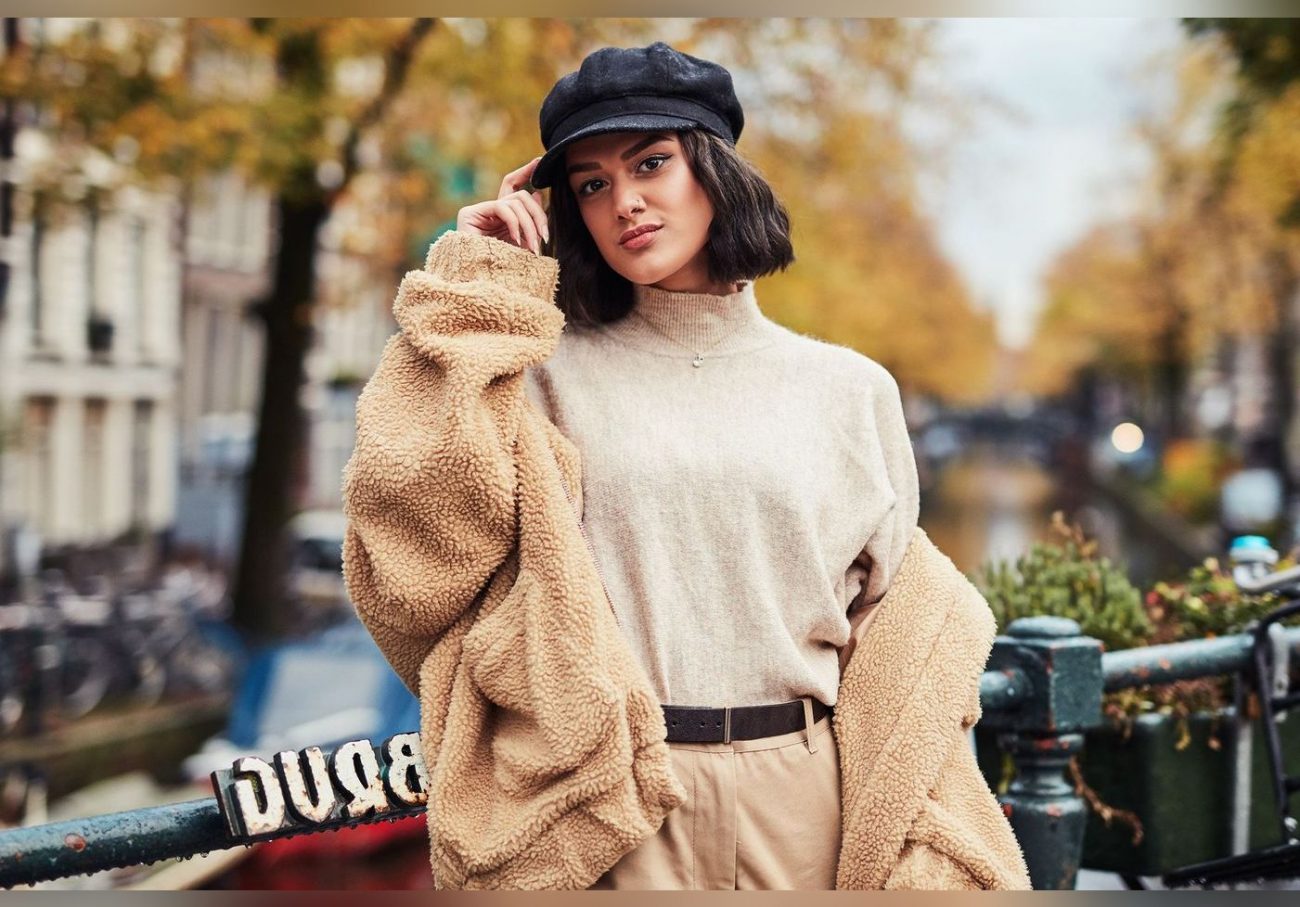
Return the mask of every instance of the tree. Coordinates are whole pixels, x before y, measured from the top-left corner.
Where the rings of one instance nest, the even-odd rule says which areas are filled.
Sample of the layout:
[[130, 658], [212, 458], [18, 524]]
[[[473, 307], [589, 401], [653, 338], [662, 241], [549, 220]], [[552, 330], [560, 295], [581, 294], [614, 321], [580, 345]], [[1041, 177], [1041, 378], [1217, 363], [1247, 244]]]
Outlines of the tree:
[[[144, 178], [187, 181], [202, 172], [236, 166], [272, 191], [279, 230], [274, 244], [271, 289], [256, 311], [265, 331], [265, 358], [254, 455], [247, 477], [245, 519], [233, 596], [233, 622], [253, 638], [270, 638], [287, 632], [285, 610], [280, 606], [284, 568], [283, 528], [289, 515], [305, 425], [298, 400], [311, 333], [317, 239], [322, 225], [359, 171], [358, 145], [384, 118], [405, 86], [415, 53], [434, 26], [433, 20], [190, 20], [179, 25], [159, 20], [96, 20], [59, 47], [39, 46], [5, 61], [5, 91], [41, 106], [41, 126], [64, 143], [121, 155], [125, 147], [134, 170]], [[374, 94], [360, 99], [340, 89], [335, 68], [338, 59], [381, 59], [383, 78]], [[195, 79], [197, 67], [225, 65], [234, 79]]]
[[[1147, 192], [1137, 215], [1096, 228], [1060, 256], [1047, 279], [1049, 300], [1040, 320], [1027, 378], [1039, 392], [1058, 392], [1078, 373], [1089, 368], [1153, 390], [1167, 437], [1185, 434], [1190, 421], [1180, 410], [1190, 365], [1202, 356], [1230, 351], [1246, 340], [1268, 347], [1272, 396], [1275, 406], [1271, 441], [1275, 465], [1284, 477], [1294, 473], [1282, 442], [1295, 420], [1295, 309], [1300, 269], [1300, 237], [1287, 224], [1287, 211], [1300, 187], [1300, 145], [1295, 126], [1300, 109], [1300, 82], [1237, 93], [1240, 74], [1224, 43], [1211, 38], [1188, 45], [1179, 69], [1179, 93], [1173, 108], [1160, 118], [1142, 124], [1139, 133], [1155, 162]], [[1255, 37], [1268, 26], [1242, 25]], [[1242, 114], [1241, 97], [1248, 98], [1249, 116]], [[1208, 128], [1218, 110], [1218, 129]], [[1281, 77], [1269, 75], [1269, 87]]]
[[1288, 499], [1300, 488], [1300, 439], [1288, 446], [1288, 439], [1300, 433], [1298, 414], [1300, 319], [1300, 193], [1300, 118], [1300, 19], [1184, 19], [1184, 23], [1193, 36], [1217, 40], [1236, 64], [1234, 90], [1220, 109], [1220, 149], [1217, 162], [1221, 191], [1239, 218], [1256, 224], [1256, 231], [1270, 234], [1261, 255], [1260, 269], [1271, 301], [1269, 359], [1276, 428], [1266, 439], [1273, 465], [1282, 477]]

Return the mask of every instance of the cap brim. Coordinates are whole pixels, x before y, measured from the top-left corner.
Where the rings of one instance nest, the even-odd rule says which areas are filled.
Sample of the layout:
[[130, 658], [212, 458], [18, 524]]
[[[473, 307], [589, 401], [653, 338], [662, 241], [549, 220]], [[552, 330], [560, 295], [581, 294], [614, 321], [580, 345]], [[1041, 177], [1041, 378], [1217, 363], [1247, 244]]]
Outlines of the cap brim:
[[701, 127], [698, 122], [689, 118], [658, 114], [628, 114], [602, 120], [584, 127], [555, 145], [544, 154], [532, 174], [531, 184], [534, 189], [549, 188], [561, 180], [566, 148], [574, 142], [590, 136], [613, 132], [676, 130]]

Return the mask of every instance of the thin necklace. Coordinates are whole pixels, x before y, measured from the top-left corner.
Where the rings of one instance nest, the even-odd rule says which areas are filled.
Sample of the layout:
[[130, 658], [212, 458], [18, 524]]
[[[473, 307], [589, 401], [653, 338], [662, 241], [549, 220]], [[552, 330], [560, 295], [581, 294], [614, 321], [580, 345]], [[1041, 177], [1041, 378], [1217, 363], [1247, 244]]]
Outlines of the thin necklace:
[[704, 353], [709, 352], [735, 333], [735, 329], [722, 337], [702, 350], [697, 350], [684, 344], [672, 337], [654, 324], [634, 307], [631, 311], [645, 324], [661, 336], [678, 346], [694, 354], [694, 358], [691, 363], [693, 367], [697, 368], [701, 367], [704, 361]]

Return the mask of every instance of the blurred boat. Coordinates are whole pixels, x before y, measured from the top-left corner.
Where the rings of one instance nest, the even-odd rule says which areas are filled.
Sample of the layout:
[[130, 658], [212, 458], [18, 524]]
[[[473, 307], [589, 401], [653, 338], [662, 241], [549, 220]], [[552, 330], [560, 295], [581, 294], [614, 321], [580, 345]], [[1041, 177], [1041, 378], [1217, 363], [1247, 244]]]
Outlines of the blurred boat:
[[200, 750], [183, 761], [182, 768], [191, 780], [206, 779], [211, 771], [229, 767], [237, 756], [253, 755], [270, 760], [277, 752], [315, 745], [326, 749], [350, 740], [368, 738], [377, 744], [390, 735], [415, 730], [419, 727], [419, 703], [399, 679], [357, 619], [353, 618], [304, 639], [268, 647], [252, 655], [233, 703], [229, 723], [223, 734], [206, 742]]

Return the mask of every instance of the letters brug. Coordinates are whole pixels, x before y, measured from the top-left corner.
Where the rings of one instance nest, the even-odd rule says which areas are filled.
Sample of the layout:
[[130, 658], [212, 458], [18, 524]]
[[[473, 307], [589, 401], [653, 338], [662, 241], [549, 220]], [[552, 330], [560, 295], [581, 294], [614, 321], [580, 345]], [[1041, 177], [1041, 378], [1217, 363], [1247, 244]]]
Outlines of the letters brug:
[[350, 824], [355, 821], [387, 815], [395, 817], [419, 813], [427, 803], [428, 778], [423, 761], [418, 732], [394, 735], [375, 748], [367, 738], [344, 743], [328, 755], [315, 745], [299, 751], [286, 750], [274, 756], [274, 765], [251, 755], [235, 760], [231, 768], [210, 773], [221, 813], [232, 836], [244, 842], [279, 836], [285, 829], [307, 831]]

